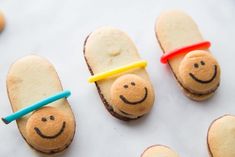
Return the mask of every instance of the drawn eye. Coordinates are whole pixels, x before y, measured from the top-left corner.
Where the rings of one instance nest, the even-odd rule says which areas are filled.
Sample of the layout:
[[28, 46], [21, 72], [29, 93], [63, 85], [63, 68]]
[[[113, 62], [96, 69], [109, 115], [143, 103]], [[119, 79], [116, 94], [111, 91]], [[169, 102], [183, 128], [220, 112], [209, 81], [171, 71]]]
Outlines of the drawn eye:
[[44, 116], [43, 118], [42, 116], [41, 121], [46, 122], [47, 120]]
[[127, 88], [128, 88], [128, 85], [125, 85], [122, 87]]
[[198, 68], [199, 66], [196, 62], [194, 65], [195, 68]]
[[200, 65], [205, 65], [205, 62], [203, 61], [199, 62], [202, 64]]
[[134, 86], [135, 86], [135, 82], [131, 82], [131, 85]]
[[50, 120], [55, 120], [54, 116], [52, 114], [50, 117]]

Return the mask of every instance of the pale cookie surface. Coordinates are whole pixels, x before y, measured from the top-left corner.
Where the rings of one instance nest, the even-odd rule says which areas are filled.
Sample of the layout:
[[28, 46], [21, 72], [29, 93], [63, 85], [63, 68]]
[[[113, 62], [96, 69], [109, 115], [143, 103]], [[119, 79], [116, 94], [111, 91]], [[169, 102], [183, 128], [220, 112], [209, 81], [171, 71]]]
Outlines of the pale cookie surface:
[[57, 109], [53, 107], [44, 107], [34, 112], [30, 117], [26, 125], [26, 131], [28, 138], [29, 142], [31, 143], [34, 148], [41, 150], [46, 150], [48, 151], [60, 148], [66, 145], [72, 141], [74, 128], [73, 119], [61, 110]]
[[235, 157], [235, 116], [229, 115], [225, 115], [215, 120], [211, 125], [208, 131], [207, 139], [209, 151], [212, 157]]
[[185, 56], [180, 65], [179, 70], [179, 74], [181, 82], [183, 83], [185, 88], [189, 89], [192, 93], [201, 94], [205, 94], [210, 93], [215, 90], [218, 86], [220, 81], [220, 67], [218, 63], [212, 55], [206, 51], [198, 50], [189, 53]]
[[[205, 41], [204, 40], [196, 24], [191, 17], [184, 13], [184, 12], [178, 10], [174, 10], [172, 11], [168, 11], [160, 15], [160, 16], [157, 20], [155, 27], [155, 30], [158, 41], [163, 51], [163, 53], [167, 53], [183, 47], [187, 46], [201, 42]], [[180, 65], [186, 54], [187, 53], [184, 53], [176, 56], [168, 61], [168, 62], [175, 77], [184, 91], [185, 95], [192, 99], [197, 101], [201, 101], [210, 98], [214, 93], [213, 89], [215, 89], [215, 85], [211, 83], [212, 87], [206, 87], [204, 92], [201, 87], [197, 88], [193, 82], [192, 87], [189, 83], [188, 85], [189, 82], [181, 82], [180, 69]], [[207, 52], [210, 53], [208, 49], [206, 49]], [[181, 74], [182, 72], [183, 71], [181, 67]], [[212, 91], [209, 94], [208, 91]], [[207, 77], [207, 75], [202, 77]], [[186, 83], [186, 87], [185, 85], [184, 83]]]
[[[43, 99], [53, 95], [63, 90], [58, 76], [52, 64], [45, 59], [41, 57], [34, 55], [29, 55], [18, 60], [12, 65], [8, 73], [7, 78], [7, 86], [8, 96], [12, 107], [13, 113], [25, 107]], [[63, 111], [68, 116], [68, 118], [73, 120], [72, 123], [74, 127], [70, 127], [72, 133], [69, 137], [74, 137], [75, 129], [75, 121], [73, 113], [71, 107], [66, 99], [60, 99], [48, 105]], [[17, 124], [20, 132], [29, 145], [33, 146], [31, 136], [29, 136], [26, 130], [26, 126], [29, 119], [32, 114], [31, 112], [25, 116], [17, 120]], [[64, 150], [71, 143], [72, 139], [71, 141], [65, 145], [54, 149], [40, 149], [46, 146], [38, 146], [35, 149], [41, 152], [50, 154], [59, 152]]]
[[5, 20], [4, 16], [2, 12], [0, 12], [0, 32], [2, 32], [5, 26]]
[[[90, 34], [85, 42], [84, 47], [84, 55], [91, 74], [97, 74], [111, 70], [123, 66], [142, 60], [140, 57], [134, 44], [127, 34], [120, 30], [112, 27], [103, 27], [98, 29]], [[129, 120], [139, 118], [135, 115], [128, 115], [118, 111], [114, 111], [114, 105], [111, 101], [111, 94], [110, 90], [112, 85], [117, 78], [122, 75], [128, 73], [135, 74], [147, 81], [150, 82], [150, 80], [145, 68], [140, 68], [138, 69], [134, 69], [122, 74], [116, 75], [106, 79], [102, 80], [96, 82], [97, 88], [101, 98], [106, 107], [112, 115], [122, 120]]]
[[167, 146], [159, 145], [155, 145], [153, 146], [152, 146], [146, 149], [142, 155], [141, 157], [179, 157], [179, 155], [174, 151], [168, 147]]
[[126, 74], [116, 79], [111, 88], [111, 101], [113, 105], [114, 103], [114, 110], [117, 112], [123, 112], [123, 113], [128, 115], [128, 114], [136, 116], [140, 116], [145, 114], [149, 112], [151, 110], [154, 100], [153, 90], [150, 83], [147, 81], [136, 75], [132, 74]]

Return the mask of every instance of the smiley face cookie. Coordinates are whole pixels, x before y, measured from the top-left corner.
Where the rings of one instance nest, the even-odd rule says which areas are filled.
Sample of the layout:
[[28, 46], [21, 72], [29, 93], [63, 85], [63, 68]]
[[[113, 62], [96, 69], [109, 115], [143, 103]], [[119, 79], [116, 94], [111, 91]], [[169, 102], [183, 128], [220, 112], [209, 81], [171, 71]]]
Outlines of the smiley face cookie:
[[26, 133], [29, 138], [28, 139], [29, 143], [35, 148], [41, 150], [50, 151], [54, 150], [55, 151], [59, 148], [67, 147], [70, 143], [73, 138], [74, 130], [74, 124], [73, 119], [61, 110], [57, 109], [54, 107], [44, 107], [34, 112], [30, 117], [27, 122], [26, 127]]
[[174, 151], [170, 148], [166, 146], [160, 145], [155, 145], [148, 147], [141, 156], [142, 157], [179, 157], [179, 155]]
[[115, 28], [109, 27], [104, 27], [95, 31], [88, 36], [85, 42], [84, 47], [84, 56], [91, 74], [92, 74], [91, 79], [90, 77], [89, 82], [95, 82], [99, 93], [102, 100], [105, 106], [110, 113], [117, 118], [123, 120], [131, 120], [136, 119], [148, 113], [151, 109], [153, 105], [154, 101], [154, 92], [148, 75], [144, 67], [146, 66], [146, 61], [142, 61], [133, 42], [131, 40], [125, 33]]
[[[33, 148], [38, 151], [43, 153], [50, 154], [60, 152], [64, 150], [69, 146], [73, 139], [75, 131], [75, 121], [73, 113], [67, 99], [63, 98], [53, 102], [47, 105], [51, 107], [44, 107], [34, 112], [29, 113], [16, 121], [20, 132], [28, 144]], [[53, 66], [45, 59], [41, 57], [32, 55], [19, 59], [11, 66], [7, 78], [7, 85], [8, 95], [12, 108], [14, 112], [21, 111], [27, 107], [34, 103], [49, 97], [63, 90], [58, 76]]]
[[179, 67], [179, 73], [180, 79], [185, 88], [187, 88], [190, 92], [194, 93], [198, 93], [207, 94], [215, 91], [217, 88], [219, 84], [220, 80], [220, 66], [219, 66], [217, 61], [216, 60], [211, 54], [206, 52], [202, 50], [198, 50], [194, 51], [189, 52], [191, 53], [186, 54]]
[[204, 40], [197, 26], [190, 16], [184, 13], [185, 12], [174, 10], [176, 11], [169, 11], [162, 14], [158, 19], [156, 23], [155, 28], [156, 36], [161, 47], [164, 53], [161, 59], [161, 63], [168, 63], [177, 81], [182, 88], [186, 96], [192, 99], [197, 101], [201, 101], [210, 98], [214, 93], [218, 87], [220, 82], [220, 68], [219, 64], [209, 51], [208, 48], [211, 46], [210, 42]]
[[111, 104], [115, 104], [114, 109], [114, 111], [121, 114], [122, 113], [128, 115], [143, 115], [149, 112], [152, 106], [154, 99], [153, 92], [149, 90], [151, 90], [151, 84], [147, 81], [136, 75], [132, 74], [128, 74], [118, 77], [111, 87]]
[[212, 157], [234, 157], [235, 155], [235, 116], [231, 115], [225, 115], [221, 117], [212, 122], [212, 123], [209, 128], [207, 136], [207, 140], [209, 152], [211, 156]]

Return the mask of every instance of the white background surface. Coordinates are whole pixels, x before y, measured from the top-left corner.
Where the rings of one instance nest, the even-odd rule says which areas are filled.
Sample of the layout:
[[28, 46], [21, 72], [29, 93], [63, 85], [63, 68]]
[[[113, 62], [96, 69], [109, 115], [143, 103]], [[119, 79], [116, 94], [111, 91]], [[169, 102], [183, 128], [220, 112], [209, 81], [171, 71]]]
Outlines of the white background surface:
[[[10, 65], [18, 58], [33, 53], [46, 57], [53, 63], [61, 79], [64, 89], [69, 89], [73, 92], [69, 100], [75, 114], [77, 123], [77, 131], [72, 145], [60, 156], [83, 157], [139, 157], [146, 147], [155, 144], [162, 144], [170, 146], [179, 153], [181, 157], [208, 157], [206, 142], [207, 129], [212, 120], [226, 113], [235, 114], [235, 52], [234, 48], [235, 36], [235, 1], [231, 0], [218, 1], [179, 1], [153, 0], [149, 1], [145, 0], [140, 1], [134, 0], [120, 0], [116, 1], [106, 0], [93, 1], [89, 0], [80, 1], [76, 0], [39, 0], [35, 1], [29, 0], [20, 1], [6, 0], [0, 0], [0, 9], [4, 12], [7, 24], [4, 32], [0, 34], [0, 118], [12, 113], [6, 91], [6, 76]], [[149, 64], [147, 68], [156, 92], [156, 100], [152, 112], [147, 116], [132, 122], [122, 122], [112, 117], [105, 109], [94, 84], [88, 84], [87, 79], [90, 75], [83, 57], [83, 43], [87, 35], [98, 27], [106, 25], [117, 27], [128, 33], [136, 45], [143, 59], [148, 60]], [[159, 59], [162, 53], [160, 48], [156, 41], [154, 30], [155, 19], [163, 11], [176, 8], [184, 10], [196, 21], [204, 37], [212, 42], [211, 51], [218, 60], [222, 70], [221, 85], [212, 99], [201, 103], [194, 102], [185, 97], [179, 88], [167, 66], [160, 64]], [[29, 147], [22, 138], [14, 122], [8, 125], [0, 123], [0, 157], [12, 157], [41, 156]]]

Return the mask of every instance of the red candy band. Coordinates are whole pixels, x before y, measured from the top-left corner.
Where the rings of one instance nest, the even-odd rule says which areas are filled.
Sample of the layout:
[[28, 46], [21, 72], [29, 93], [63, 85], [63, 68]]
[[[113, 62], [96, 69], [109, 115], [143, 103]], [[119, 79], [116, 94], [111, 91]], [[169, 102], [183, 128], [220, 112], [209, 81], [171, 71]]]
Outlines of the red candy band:
[[203, 49], [208, 49], [211, 45], [212, 44], [208, 41], [202, 41], [204, 42], [200, 42], [195, 44], [190, 45], [180, 48], [174, 50], [170, 52], [163, 54], [163, 55], [160, 60], [162, 62], [160, 63], [166, 64], [169, 59], [173, 58], [178, 55], [183, 53], [187, 53], [194, 50]]

